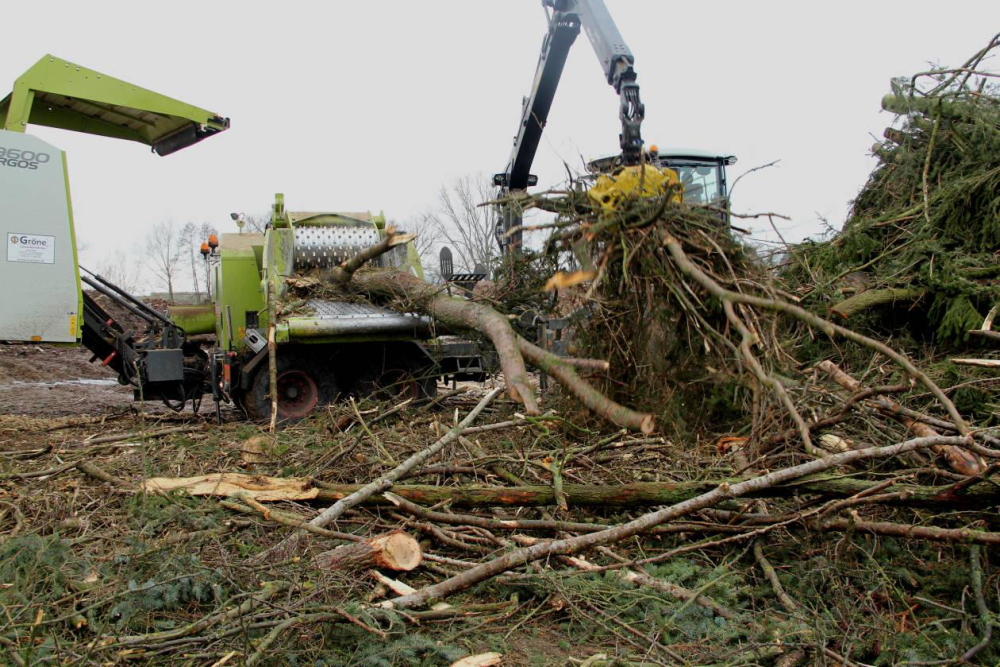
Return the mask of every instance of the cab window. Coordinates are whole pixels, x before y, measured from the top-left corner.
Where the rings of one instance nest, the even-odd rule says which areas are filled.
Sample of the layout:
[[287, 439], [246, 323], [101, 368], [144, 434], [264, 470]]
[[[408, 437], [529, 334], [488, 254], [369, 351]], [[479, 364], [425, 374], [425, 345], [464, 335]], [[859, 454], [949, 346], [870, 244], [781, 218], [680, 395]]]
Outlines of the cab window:
[[666, 165], [675, 170], [685, 188], [683, 197], [686, 202], [698, 204], [714, 204], [720, 202], [724, 197], [721, 188], [718, 165], [713, 163], [677, 162], [670, 161]]

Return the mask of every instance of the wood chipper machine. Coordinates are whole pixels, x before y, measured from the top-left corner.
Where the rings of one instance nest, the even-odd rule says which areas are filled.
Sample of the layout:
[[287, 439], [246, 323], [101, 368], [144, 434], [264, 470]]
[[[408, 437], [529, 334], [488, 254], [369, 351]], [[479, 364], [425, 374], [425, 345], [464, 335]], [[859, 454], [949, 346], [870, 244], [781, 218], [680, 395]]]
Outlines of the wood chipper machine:
[[[215, 334], [217, 344], [208, 361], [210, 381], [216, 401], [236, 401], [253, 419], [269, 418], [271, 407], [267, 341], [273, 312], [278, 414], [283, 419], [301, 418], [317, 407], [349, 394], [420, 400], [434, 396], [439, 378], [482, 380], [486, 374], [475, 344], [455, 337], [436, 337], [432, 321], [425, 317], [325, 294], [321, 274], [381, 240], [385, 232], [385, 216], [366, 213], [286, 212], [283, 194], [277, 194], [265, 233], [225, 234], [202, 247], [211, 268], [213, 305], [170, 308], [170, 318], [189, 334]], [[371, 261], [370, 265], [408, 270], [422, 278], [424, 269], [411, 241]]]

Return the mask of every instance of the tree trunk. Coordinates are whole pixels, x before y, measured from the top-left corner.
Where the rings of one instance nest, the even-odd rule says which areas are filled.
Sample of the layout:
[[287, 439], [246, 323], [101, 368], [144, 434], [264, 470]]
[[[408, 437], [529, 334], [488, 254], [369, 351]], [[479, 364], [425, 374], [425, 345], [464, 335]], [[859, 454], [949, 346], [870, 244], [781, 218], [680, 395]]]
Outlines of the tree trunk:
[[387, 569], [395, 571], [411, 571], [422, 563], [422, 553], [418, 540], [400, 530], [390, 533], [345, 545], [318, 554], [313, 561], [322, 570], [334, 570], [347, 572], [357, 570], [374, 568]]
[[[576, 397], [594, 412], [617, 424], [649, 434], [656, 426], [653, 415], [635, 412], [610, 400], [577, 376], [572, 364], [561, 362], [554, 356], [518, 338], [505, 315], [486, 305], [445, 294], [440, 287], [427, 283], [406, 271], [396, 270], [376, 270], [356, 273], [364, 263], [386, 252], [391, 247], [411, 240], [412, 235], [397, 233], [389, 226], [384, 238], [343, 263], [330, 272], [328, 279], [339, 286], [351, 284], [373, 294], [394, 299], [399, 310], [424, 312], [450, 328], [475, 330], [488, 336], [496, 349], [504, 375], [506, 387], [511, 398], [522, 403], [527, 414], [537, 416], [540, 412], [525, 369], [524, 356], [531, 357], [536, 366], [552, 369], [552, 374]], [[583, 365], [594, 365], [589, 359]]]
[[[645, 482], [613, 486], [565, 484], [563, 490], [570, 506], [642, 507], [678, 503], [692, 498], [724, 484], [739, 481], [735, 479], [717, 479], [697, 482]], [[448, 501], [455, 507], [542, 506], [556, 505], [555, 494], [551, 486], [524, 486], [512, 487], [409, 485], [393, 485], [392, 493], [414, 503], [429, 506]], [[982, 484], [948, 496], [940, 487], [898, 484], [892, 489], [905, 493], [905, 498], [892, 499], [891, 504], [911, 506], [958, 506], [984, 507], [1000, 501], [1000, 489], [993, 485]], [[875, 487], [878, 483], [840, 476], [799, 479], [794, 486], [774, 486], [759, 494], [749, 493], [749, 497], [784, 497], [806, 494], [815, 494], [827, 497], [849, 497]], [[336, 501], [360, 489], [363, 485], [321, 483], [316, 501]], [[380, 496], [370, 498], [365, 504], [390, 504]]]
[[367, 292], [402, 300], [408, 308], [427, 313], [448, 326], [463, 329], [472, 329], [482, 332], [490, 337], [497, 351], [504, 374], [508, 392], [511, 398], [524, 404], [527, 414], [538, 415], [539, 411], [518, 346], [517, 335], [504, 315], [487, 306], [443, 293], [440, 288], [425, 282], [405, 271], [370, 270], [354, 274], [350, 281], [356, 286]]
[[201, 299], [199, 283], [195, 255], [193, 249], [190, 255], [190, 259], [192, 274], [193, 286], [197, 303], [201, 303]]

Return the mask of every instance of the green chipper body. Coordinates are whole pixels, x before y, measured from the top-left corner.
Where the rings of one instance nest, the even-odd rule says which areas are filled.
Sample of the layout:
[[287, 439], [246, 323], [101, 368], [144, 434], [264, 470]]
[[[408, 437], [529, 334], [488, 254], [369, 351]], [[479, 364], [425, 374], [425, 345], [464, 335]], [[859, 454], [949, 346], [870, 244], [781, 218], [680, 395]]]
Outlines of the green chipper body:
[[[223, 234], [206, 259], [211, 264], [214, 330], [221, 358], [220, 390], [240, 404], [252, 418], [265, 419], [271, 410], [270, 381], [267, 366], [267, 341], [271, 332], [270, 311], [278, 313], [273, 328], [277, 362], [278, 416], [297, 419], [318, 406], [348, 394], [391, 396], [421, 400], [434, 394], [440, 376], [479, 379], [484, 375], [479, 356], [468, 342], [433, 338], [429, 319], [369, 304], [322, 296], [322, 273], [382, 239], [386, 218], [368, 213], [286, 212], [283, 195], [277, 194], [265, 233]], [[413, 243], [406, 243], [371, 261], [373, 265], [409, 271], [422, 278], [424, 273]], [[171, 317], [190, 333], [210, 333], [205, 309], [189, 308], [172, 310]], [[289, 283], [295, 280], [318, 288], [294, 295]]]

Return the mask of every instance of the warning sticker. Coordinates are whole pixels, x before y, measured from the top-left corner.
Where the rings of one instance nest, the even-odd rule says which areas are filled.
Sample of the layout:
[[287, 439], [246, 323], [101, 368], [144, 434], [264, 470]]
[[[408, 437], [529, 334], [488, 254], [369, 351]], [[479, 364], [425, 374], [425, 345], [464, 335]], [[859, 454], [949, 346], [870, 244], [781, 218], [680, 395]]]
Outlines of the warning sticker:
[[54, 264], [55, 236], [25, 234], [7, 233], [7, 262]]

